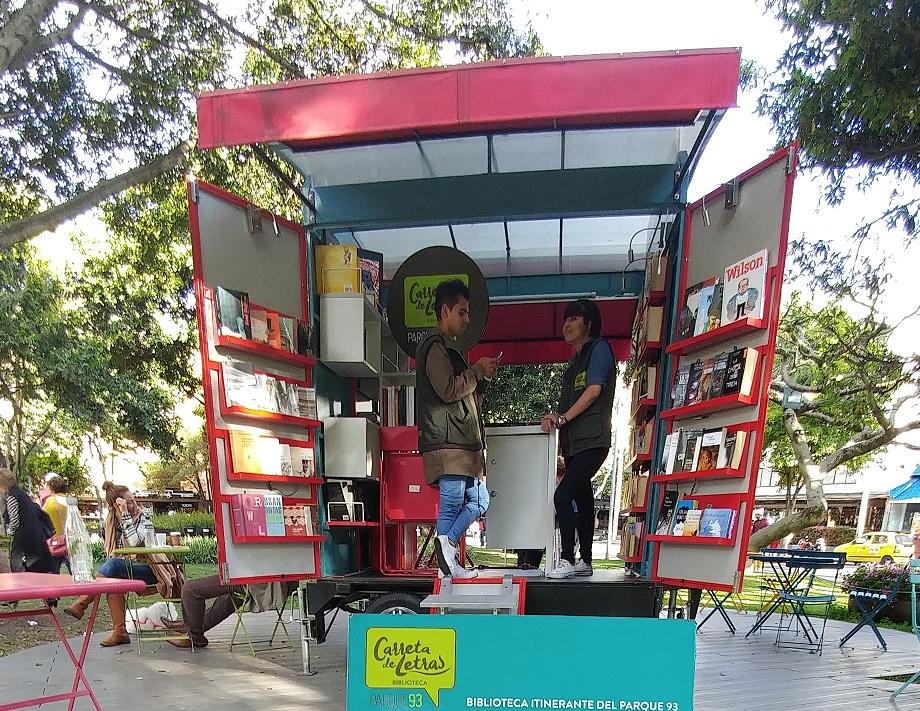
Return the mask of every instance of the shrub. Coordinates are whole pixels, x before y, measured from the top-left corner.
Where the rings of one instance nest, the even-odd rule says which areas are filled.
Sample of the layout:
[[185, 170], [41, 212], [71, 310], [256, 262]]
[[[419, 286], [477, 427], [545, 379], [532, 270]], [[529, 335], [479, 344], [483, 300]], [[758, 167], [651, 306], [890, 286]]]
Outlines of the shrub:
[[[191, 549], [190, 553], [181, 556], [182, 561], [189, 564], [217, 564], [217, 542], [215, 537], [183, 536], [182, 545], [187, 546]], [[94, 563], [101, 564], [105, 559], [105, 550], [102, 542], [95, 542], [90, 545]]]
[[805, 529], [793, 537], [794, 542], [801, 538], [807, 538], [813, 542], [822, 537], [825, 539], [827, 550], [831, 550], [835, 547], [849, 542], [856, 538], [856, 527], [844, 526], [829, 527], [822, 525]]
[[178, 531], [184, 534], [187, 528], [193, 528], [197, 534], [202, 534], [203, 529], [208, 529], [213, 536], [215, 529], [214, 513], [198, 512], [190, 513], [178, 513], [170, 516], [164, 514], [152, 516], [152, 521], [156, 530], [163, 532]]
[[848, 576], [841, 584], [841, 588], [847, 592], [857, 589], [878, 590], [886, 593], [890, 591], [904, 571], [905, 566], [898, 564], [870, 564], [858, 564], [856, 570]]

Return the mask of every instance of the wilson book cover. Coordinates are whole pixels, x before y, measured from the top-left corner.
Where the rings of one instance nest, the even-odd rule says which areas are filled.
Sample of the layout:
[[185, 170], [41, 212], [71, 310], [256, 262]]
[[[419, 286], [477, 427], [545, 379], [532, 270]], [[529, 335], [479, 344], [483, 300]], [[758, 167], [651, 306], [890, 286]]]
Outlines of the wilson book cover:
[[724, 273], [724, 281], [722, 326], [738, 320], [751, 317], [759, 319], [763, 318], [768, 259], [768, 250], [764, 249], [727, 267]]

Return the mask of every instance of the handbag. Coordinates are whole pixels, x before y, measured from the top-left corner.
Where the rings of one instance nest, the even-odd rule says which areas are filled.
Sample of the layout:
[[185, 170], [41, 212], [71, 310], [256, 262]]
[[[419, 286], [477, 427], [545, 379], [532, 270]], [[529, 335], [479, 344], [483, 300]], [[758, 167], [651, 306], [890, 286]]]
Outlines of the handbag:
[[66, 557], [68, 553], [67, 543], [65, 535], [54, 535], [47, 539], [47, 545], [52, 557]]

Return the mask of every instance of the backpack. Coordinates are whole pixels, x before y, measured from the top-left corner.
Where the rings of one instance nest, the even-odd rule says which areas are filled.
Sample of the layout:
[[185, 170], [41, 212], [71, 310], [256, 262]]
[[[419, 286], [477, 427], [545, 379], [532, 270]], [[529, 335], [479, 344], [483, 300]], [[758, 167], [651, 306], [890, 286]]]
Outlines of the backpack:
[[44, 533], [44, 537], [47, 539], [55, 536], [55, 528], [49, 514], [36, 503], [33, 502], [36, 510], [36, 515], [38, 519], [40, 526]]

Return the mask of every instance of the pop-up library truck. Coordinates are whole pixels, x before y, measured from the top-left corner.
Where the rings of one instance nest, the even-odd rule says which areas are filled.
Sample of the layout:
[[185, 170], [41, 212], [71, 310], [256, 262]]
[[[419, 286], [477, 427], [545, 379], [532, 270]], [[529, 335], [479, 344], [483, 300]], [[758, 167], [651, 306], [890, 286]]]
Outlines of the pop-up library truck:
[[[445, 277], [461, 277], [472, 289], [471, 325], [464, 337], [471, 360], [503, 352], [502, 365], [565, 362], [572, 355], [561, 337], [562, 310], [574, 298], [595, 298], [602, 313], [603, 335], [634, 374], [629, 499], [621, 512], [624, 570], [597, 571], [588, 579], [550, 580], [537, 571], [483, 570], [471, 587], [498, 612], [587, 618], [598, 626], [618, 618], [658, 618], [665, 591], [681, 588], [728, 592], [741, 587], [775, 343], [795, 162], [793, 145], [687, 206], [687, 186], [703, 150], [725, 112], [736, 103], [741, 53], [734, 48], [621, 55], [523, 59], [312, 80], [209, 93], [197, 99], [201, 149], [257, 144], [270, 162], [284, 161], [302, 176], [303, 224], [294, 224], [192, 177], [188, 185], [196, 293], [221, 578], [234, 584], [304, 579], [304, 648], [325, 638], [327, 612], [414, 613], [478, 608], [461, 584], [441, 585], [430, 546], [439, 496], [424, 483], [415, 424], [413, 355], [421, 333], [432, 326], [431, 291]], [[489, 548], [546, 549], [552, 566], [556, 438], [530, 423], [487, 429], [487, 484], [493, 499], [485, 527]], [[450, 619], [459, 636], [467, 621]], [[393, 628], [413, 625], [396, 616]]]

